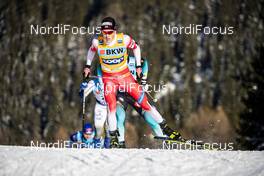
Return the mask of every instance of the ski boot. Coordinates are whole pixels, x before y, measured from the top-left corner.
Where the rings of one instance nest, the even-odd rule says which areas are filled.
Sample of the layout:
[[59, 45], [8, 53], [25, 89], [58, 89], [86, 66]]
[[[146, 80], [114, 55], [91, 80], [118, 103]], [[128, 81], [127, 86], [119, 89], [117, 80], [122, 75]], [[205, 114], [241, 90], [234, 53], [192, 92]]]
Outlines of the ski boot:
[[101, 148], [101, 139], [100, 138], [98, 139], [94, 138], [94, 148]]
[[119, 144], [119, 148], [126, 148], [125, 141], [120, 141]]
[[183, 139], [180, 133], [171, 129], [168, 125], [165, 120], [159, 124], [164, 134], [168, 136], [169, 139], [178, 141], [185, 142], [185, 139]]
[[109, 137], [105, 137], [104, 142], [104, 148], [108, 149], [109, 147], [110, 149], [110, 138]]
[[113, 131], [110, 131], [110, 148], [119, 148], [118, 137], [119, 134], [117, 130]]

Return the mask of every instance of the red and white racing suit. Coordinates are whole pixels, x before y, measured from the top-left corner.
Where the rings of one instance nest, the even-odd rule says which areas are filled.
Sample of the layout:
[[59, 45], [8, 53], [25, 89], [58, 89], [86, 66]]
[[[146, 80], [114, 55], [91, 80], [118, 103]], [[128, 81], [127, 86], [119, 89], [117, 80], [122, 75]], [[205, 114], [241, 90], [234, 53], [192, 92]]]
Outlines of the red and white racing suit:
[[92, 44], [88, 51], [87, 58], [87, 65], [91, 65], [93, 59], [96, 52], [97, 52], [99, 57], [100, 63], [102, 69], [104, 88], [104, 93], [105, 99], [108, 105], [108, 122], [110, 131], [114, 131], [117, 129], [116, 110], [116, 97], [117, 91], [124, 91], [131, 95], [141, 106], [145, 111], [149, 111], [157, 122], [160, 123], [164, 120], [163, 119], [156, 109], [151, 107], [148, 102], [147, 97], [141, 87], [136, 81], [133, 77], [128, 68], [127, 63], [127, 59], [128, 55], [127, 53], [127, 49], [132, 49], [138, 66], [141, 62], [141, 56], [139, 47], [133, 39], [129, 36], [122, 33], [116, 33], [113, 41], [107, 44], [103, 41], [103, 36], [99, 36], [93, 39]]

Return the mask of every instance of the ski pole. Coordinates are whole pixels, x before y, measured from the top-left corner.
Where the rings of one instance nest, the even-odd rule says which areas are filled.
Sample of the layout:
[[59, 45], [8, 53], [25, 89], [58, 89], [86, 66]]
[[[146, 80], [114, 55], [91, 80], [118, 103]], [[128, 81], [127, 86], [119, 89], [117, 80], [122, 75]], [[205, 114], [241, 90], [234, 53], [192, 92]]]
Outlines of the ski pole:
[[101, 78], [103, 76], [100, 76], [90, 75], [89, 78]]
[[143, 88], [144, 92], [149, 96], [154, 103], [158, 102], [157, 101], [157, 99], [152, 96], [147, 90], [146, 91], [144, 86]]
[[[84, 89], [83, 91], [82, 106], [82, 130], [85, 123], [85, 100], [86, 98], [84, 94]], [[84, 77], [83, 80], [83, 82], [88, 82], [88, 77]]]
[[105, 78], [112, 79], [123, 78], [123, 76], [102, 76], [90, 75], [89, 78]]
[[82, 104], [82, 128], [83, 128], [85, 121], [85, 97], [83, 97]]
[[154, 103], [158, 102], [157, 101], [157, 99], [152, 96], [151, 95], [148, 91], [145, 91], [150, 98], [151, 98]]

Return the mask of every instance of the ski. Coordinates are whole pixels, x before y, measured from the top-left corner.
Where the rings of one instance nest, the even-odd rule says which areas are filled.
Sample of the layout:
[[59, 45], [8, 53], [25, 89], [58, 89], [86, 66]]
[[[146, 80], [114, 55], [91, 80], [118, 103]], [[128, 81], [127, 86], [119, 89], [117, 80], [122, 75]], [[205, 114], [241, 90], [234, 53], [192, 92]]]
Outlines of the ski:
[[185, 147], [182, 149], [199, 150], [219, 150], [219, 149], [214, 147], [209, 143], [203, 143], [202, 141], [192, 140], [183, 139], [181, 140], [173, 140], [168, 137], [165, 137], [155, 136], [154, 139], [161, 140], [163, 140], [166, 144], [167, 145], [179, 145], [178, 148], [180, 148]]

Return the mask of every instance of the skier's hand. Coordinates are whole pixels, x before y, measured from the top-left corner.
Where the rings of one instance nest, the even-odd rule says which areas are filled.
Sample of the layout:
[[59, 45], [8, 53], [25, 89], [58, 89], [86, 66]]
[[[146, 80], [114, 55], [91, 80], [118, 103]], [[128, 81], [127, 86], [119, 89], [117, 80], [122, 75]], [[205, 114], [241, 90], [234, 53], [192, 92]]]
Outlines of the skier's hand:
[[136, 70], [137, 74], [137, 78], [139, 78], [140, 79], [142, 75], [142, 68], [141, 67], [137, 67]]
[[82, 99], [83, 98], [85, 89], [87, 88], [88, 84], [87, 82], [82, 82], [80, 86], [79, 93], [79, 95]]
[[147, 83], [147, 79], [144, 77], [142, 77], [140, 82], [141, 84], [141, 85], [145, 86]]
[[140, 85], [141, 84], [144, 91], [148, 91], [147, 78], [146, 76], [142, 76], [140, 81]]
[[91, 66], [87, 65], [84, 67], [83, 74], [84, 79], [85, 79], [89, 78], [90, 72], [91, 72], [90, 67]]

